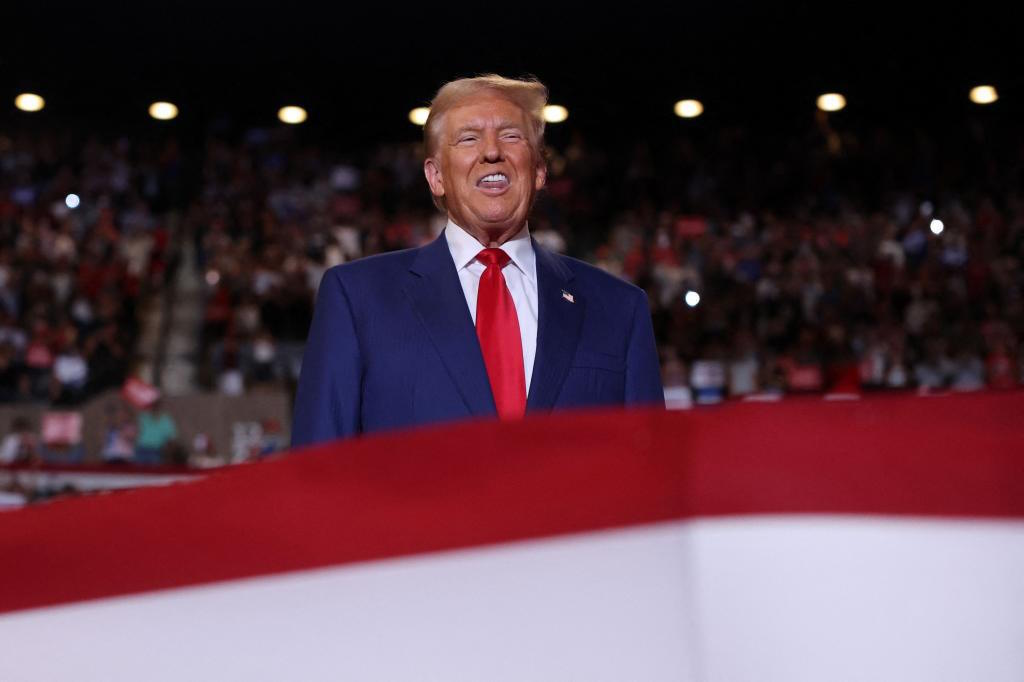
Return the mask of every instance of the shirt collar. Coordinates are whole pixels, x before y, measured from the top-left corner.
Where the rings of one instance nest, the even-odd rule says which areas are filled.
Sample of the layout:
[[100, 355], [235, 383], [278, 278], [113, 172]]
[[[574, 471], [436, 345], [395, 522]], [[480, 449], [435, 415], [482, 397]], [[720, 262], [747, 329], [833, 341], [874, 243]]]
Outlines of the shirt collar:
[[[444, 233], [457, 270], [461, 270], [471, 264], [483, 248], [477, 239], [449, 219], [445, 228]], [[536, 258], [527, 224], [518, 233], [499, 247], [508, 254], [513, 264], [532, 282], [536, 282]]]

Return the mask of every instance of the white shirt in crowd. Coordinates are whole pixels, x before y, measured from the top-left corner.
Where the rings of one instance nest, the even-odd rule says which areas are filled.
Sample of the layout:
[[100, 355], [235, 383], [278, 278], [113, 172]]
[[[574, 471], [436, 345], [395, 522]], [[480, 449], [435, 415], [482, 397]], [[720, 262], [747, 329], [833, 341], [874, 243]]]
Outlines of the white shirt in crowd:
[[[530, 237], [528, 226], [524, 225], [520, 232], [499, 247], [509, 255], [511, 262], [503, 268], [502, 272], [516, 309], [521, 337], [527, 396], [529, 392], [536, 352], [538, 321], [538, 297], [536, 257]], [[449, 220], [445, 229], [445, 235], [474, 324], [476, 320], [477, 296], [480, 278], [486, 267], [476, 259], [477, 254], [484, 248], [474, 237]]]

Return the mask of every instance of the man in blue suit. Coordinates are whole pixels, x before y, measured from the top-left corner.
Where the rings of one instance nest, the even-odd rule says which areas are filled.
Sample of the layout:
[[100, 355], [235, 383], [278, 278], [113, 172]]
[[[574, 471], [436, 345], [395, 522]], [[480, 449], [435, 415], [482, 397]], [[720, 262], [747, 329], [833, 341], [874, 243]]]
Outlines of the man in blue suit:
[[424, 247], [374, 256], [328, 269], [321, 282], [296, 396], [292, 442], [296, 446], [376, 431], [471, 418], [517, 418], [554, 409], [619, 405], [664, 405], [657, 353], [646, 295], [639, 289], [588, 264], [544, 250], [529, 235], [527, 219], [537, 192], [544, 186], [543, 129], [547, 90], [540, 82], [486, 76], [450, 81], [435, 96], [425, 128], [425, 175], [436, 204], [450, 218], [442, 235]]

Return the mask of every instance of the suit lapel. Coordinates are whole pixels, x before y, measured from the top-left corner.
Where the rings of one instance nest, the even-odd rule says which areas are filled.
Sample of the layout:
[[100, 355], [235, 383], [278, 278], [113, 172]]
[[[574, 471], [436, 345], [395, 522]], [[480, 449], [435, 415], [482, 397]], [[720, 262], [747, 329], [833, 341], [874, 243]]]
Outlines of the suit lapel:
[[554, 404], [572, 361], [580, 335], [584, 315], [585, 303], [580, 294], [572, 288], [573, 275], [570, 269], [558, 260], [557, 256], [543, 249], [534, 241], [534, 250], [536, 255], [538, 288], [538, 334], [536, 355], [527, 406], [528, 411], [548, 411]]
[[430, 244], [420, 249], [410, 269], [410, 276], [404, 288], [468, 409], [475, 416], [492, 416], [497, 413], [475, 329], [457, 273], [443, 233]]

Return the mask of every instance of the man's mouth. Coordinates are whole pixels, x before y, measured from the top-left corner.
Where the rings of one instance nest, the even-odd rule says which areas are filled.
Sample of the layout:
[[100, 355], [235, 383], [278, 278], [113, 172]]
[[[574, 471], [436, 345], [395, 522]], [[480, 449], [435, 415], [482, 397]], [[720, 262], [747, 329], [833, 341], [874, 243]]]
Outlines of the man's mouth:
[[477, 187], [490, 192], [500, 192], [508, 188], [510, 183], [507, 176], [503, 173], [494, 173], [485, 176], [477, 181]]

